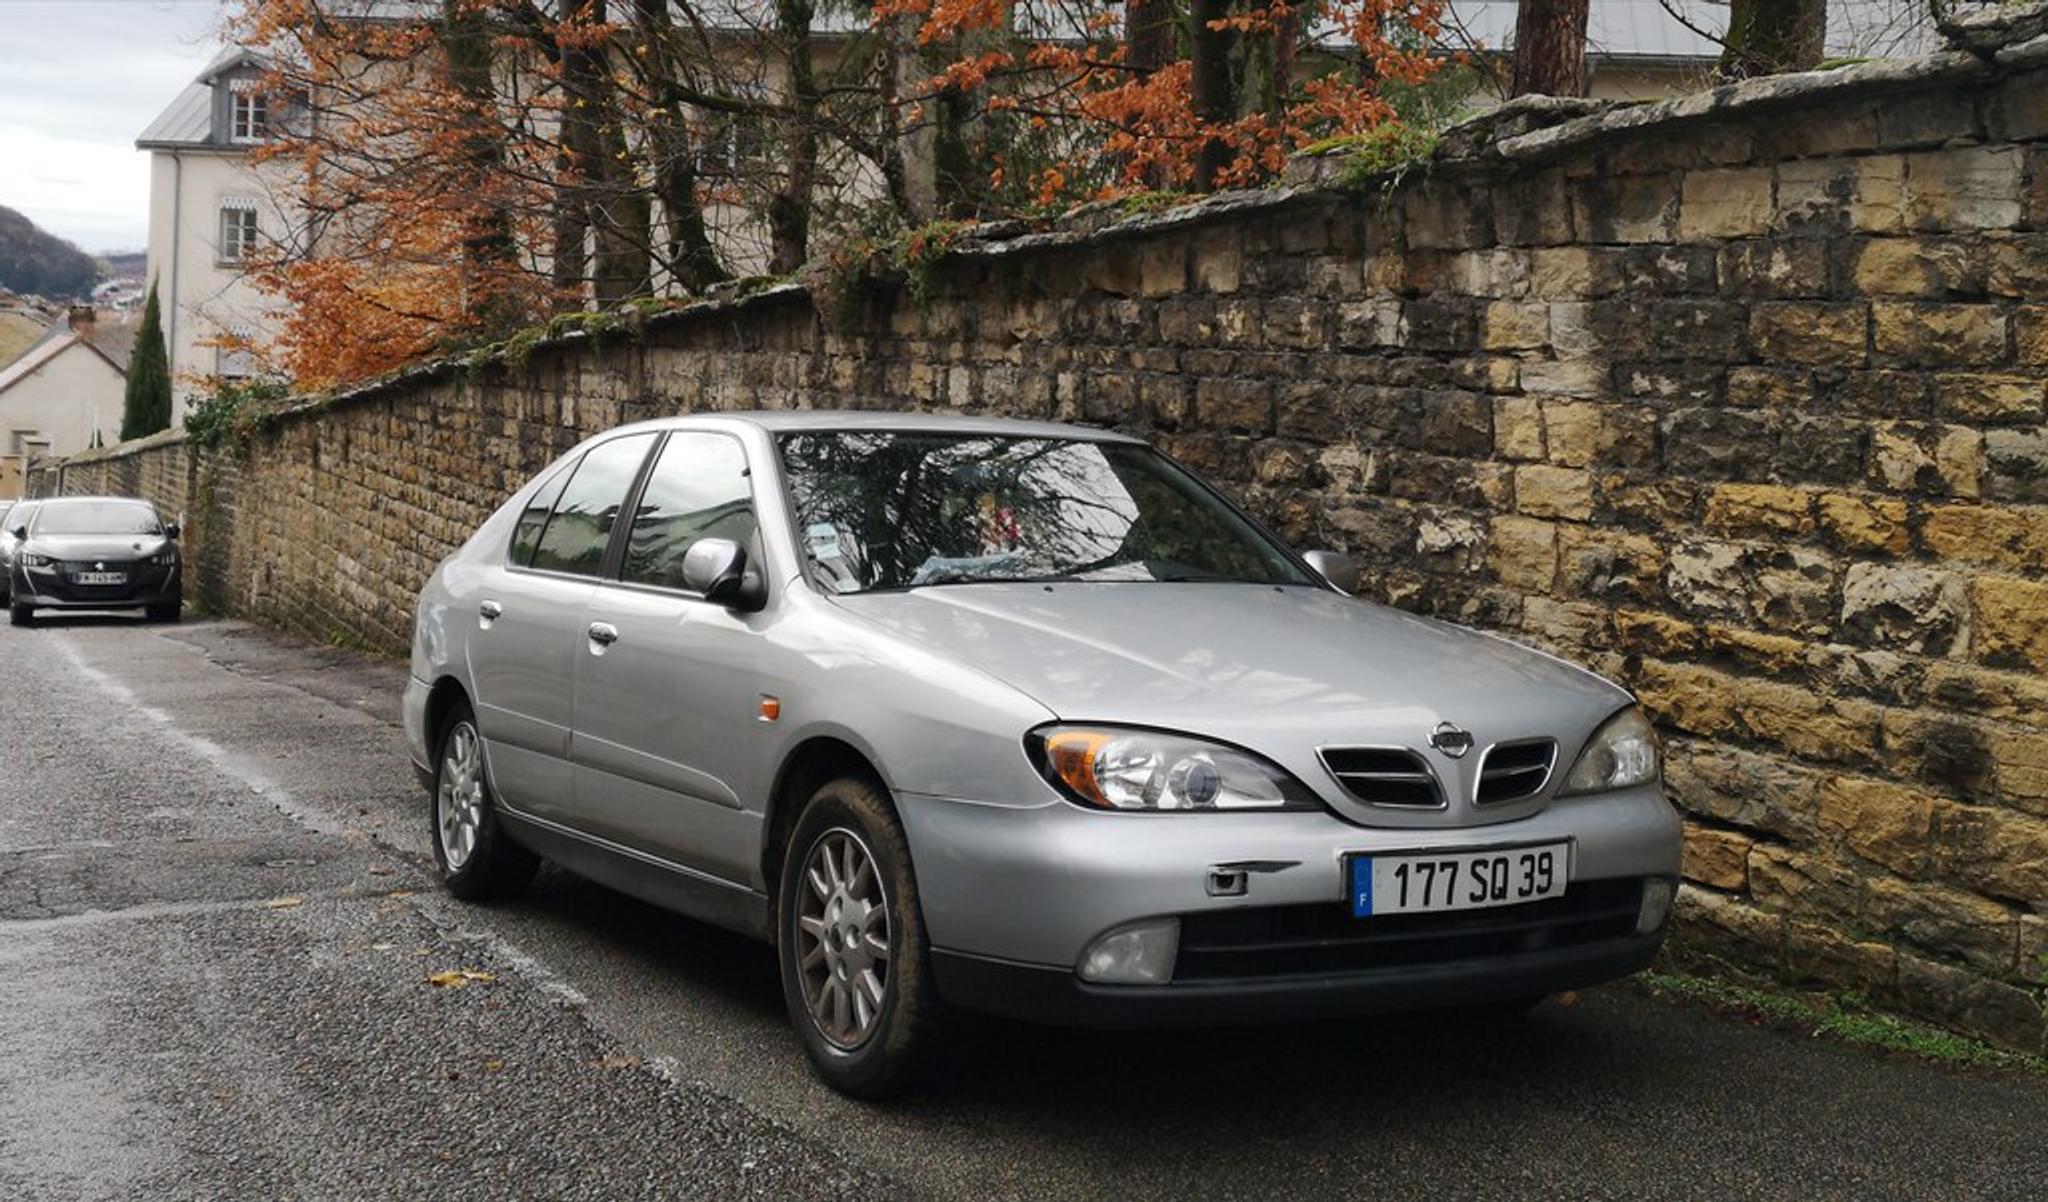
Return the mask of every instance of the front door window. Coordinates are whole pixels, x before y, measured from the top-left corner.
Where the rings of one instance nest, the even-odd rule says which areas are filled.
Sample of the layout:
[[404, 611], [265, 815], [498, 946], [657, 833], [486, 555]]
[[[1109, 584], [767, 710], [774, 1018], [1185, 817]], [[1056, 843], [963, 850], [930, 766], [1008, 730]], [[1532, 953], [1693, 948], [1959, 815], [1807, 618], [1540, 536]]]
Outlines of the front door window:
[[644, 488], [633, 519], [621, 577], [625, 582], [683, 589], [682, 560], [692, 545], [703, 538], [724, 538], [749, 548], [756, 526], [744, 451], [738, 441], [724, 434], [684, 431], [672, 435], [658, 458]]

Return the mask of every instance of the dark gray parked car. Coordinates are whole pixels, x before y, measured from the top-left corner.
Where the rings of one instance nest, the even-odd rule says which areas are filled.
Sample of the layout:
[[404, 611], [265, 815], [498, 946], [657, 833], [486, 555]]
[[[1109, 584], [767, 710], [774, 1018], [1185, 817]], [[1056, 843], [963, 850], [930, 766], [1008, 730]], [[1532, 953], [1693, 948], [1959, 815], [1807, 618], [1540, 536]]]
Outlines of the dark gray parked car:
[[177, 621], [181, 615], [182, 586], [177, 524], [165, 522], [150, 503], [127, 498], [67, 497], [38, 501], [31, 515], [8, 514], [5, 526], [14, 543], [9, 568], [9, 613], [14, 626], [32, 625], [37, 610], [95, 610], [142, 609], [152, 621]]
[[1140, 1025], [1272, 1021], [1444, 1004], [1509, 1009], [1646, 966], [1663, 939], [1679, 866], [1679, 821], [1662, 794], [1656, 736], [1627, 693], [1578, 667], [1508, 641], [1347, 597], [1356, 572], [1334, 554], [1296, 555], [1201, 481], [1133, 438], [1058, 425], [883, 414], [778, 413], [691, 417], [630, 426], [593, 438], [522, 489], [433, 573], [420, 598], [404, 714], [413, 757], [431, 789], [435, 856], [453, 893], [479, 899], [523, 885], [540, 855], [627, 892], [776, 943], [790, 1017], [824, 1079], [856, 1095], [885, 1095], [933, 1060], [952, 1006], [1054, 1023]]
[[18, 541], [15, 536], [15, 530], [28, 522], [38, 504], [34, 499], [10, 502], [0, 502], [0, 539], [0, 603], [5, 603], [11, 593], [11, 582], [13, 553]]

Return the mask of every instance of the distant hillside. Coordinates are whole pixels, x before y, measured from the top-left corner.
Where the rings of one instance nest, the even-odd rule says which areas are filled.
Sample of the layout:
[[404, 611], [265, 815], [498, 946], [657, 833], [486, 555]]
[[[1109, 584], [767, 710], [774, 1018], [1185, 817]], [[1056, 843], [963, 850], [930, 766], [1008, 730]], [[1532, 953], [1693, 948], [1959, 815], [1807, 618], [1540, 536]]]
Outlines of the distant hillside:
[[99, 275], [97, 262], [74, 245], [45, 232], [20, 213], [0, 205], [0, 287], [20, 293], [63, 299], [88, 295]]
[[105, 277], [110, 279], [129, 278], [139, 279], [143, 277], [146, 267], [147, 251], [132, 251], [130, 252], [110, 252], [99, 256], [106, 269]]

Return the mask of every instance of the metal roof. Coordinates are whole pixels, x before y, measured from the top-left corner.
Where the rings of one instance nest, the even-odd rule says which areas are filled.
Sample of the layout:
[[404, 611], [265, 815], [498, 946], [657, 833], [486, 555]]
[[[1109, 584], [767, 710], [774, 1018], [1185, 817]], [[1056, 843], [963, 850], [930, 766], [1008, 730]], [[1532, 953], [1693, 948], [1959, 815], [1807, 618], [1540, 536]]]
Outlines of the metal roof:
[[244, 47], [232, 46], [221, 51], [191, 83], [187, 85], [157, 118], [137, 136], [137, 148], [203, 147], [225, 145], [213, 139], [212, 116], [212, 83], [223, 73], [245, 65], [268, 66], [268, 60]]
[[139, 148], [180, 145], [207, 145], [211, 134], [212, 108], [210, 85], [195, 83], [186, 86], [163, 112], [138, 135], [136, 143]]

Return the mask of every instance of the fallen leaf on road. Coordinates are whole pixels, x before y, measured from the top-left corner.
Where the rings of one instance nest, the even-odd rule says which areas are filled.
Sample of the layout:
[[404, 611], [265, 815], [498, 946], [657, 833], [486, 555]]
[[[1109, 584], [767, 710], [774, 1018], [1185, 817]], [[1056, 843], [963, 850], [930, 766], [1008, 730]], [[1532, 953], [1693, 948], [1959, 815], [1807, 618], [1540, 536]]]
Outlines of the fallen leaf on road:
[[486, 1062], [484, 1066], [484, 1072], [494, 1074], [502, 1071], [505, 1066], [505, 1061], [495, 1059]]
[[378, 865], [372, 865], [368, 870], [370, 874], [380, 876], [391, 875], [393, 871], [391, 868]]
[[641, 1062], [639, 1057], [631, 1055], [609, 1055], [601, 1058], [594, 1062], [595, 1067], [607, 1070], [626, 1069], [638, 1067]]
[[397, 899], [410, 897], [414, 895], [416, 891], [408, 889], [386, 891], [382, 896], [389, 898]]
[[285, 909], [298, 907], [303, 904], [305, 898], [296, 896], [286, 896], [271, 899], [263, 903], [265, 908], [276, 909]]
[[1580, 994], [1574, 991], [1566, 991], [1556, 995], [1555, 1001], [1561, 1006], [1568, 1007], [1579, 1005], [1581, 999]]
[[465, 988], [472, 983], [491, 983], [496, 979], [492, 973], [463, 968], [428, 974], [425, 979], [428, 983], [438, 987], [457, 989]]

